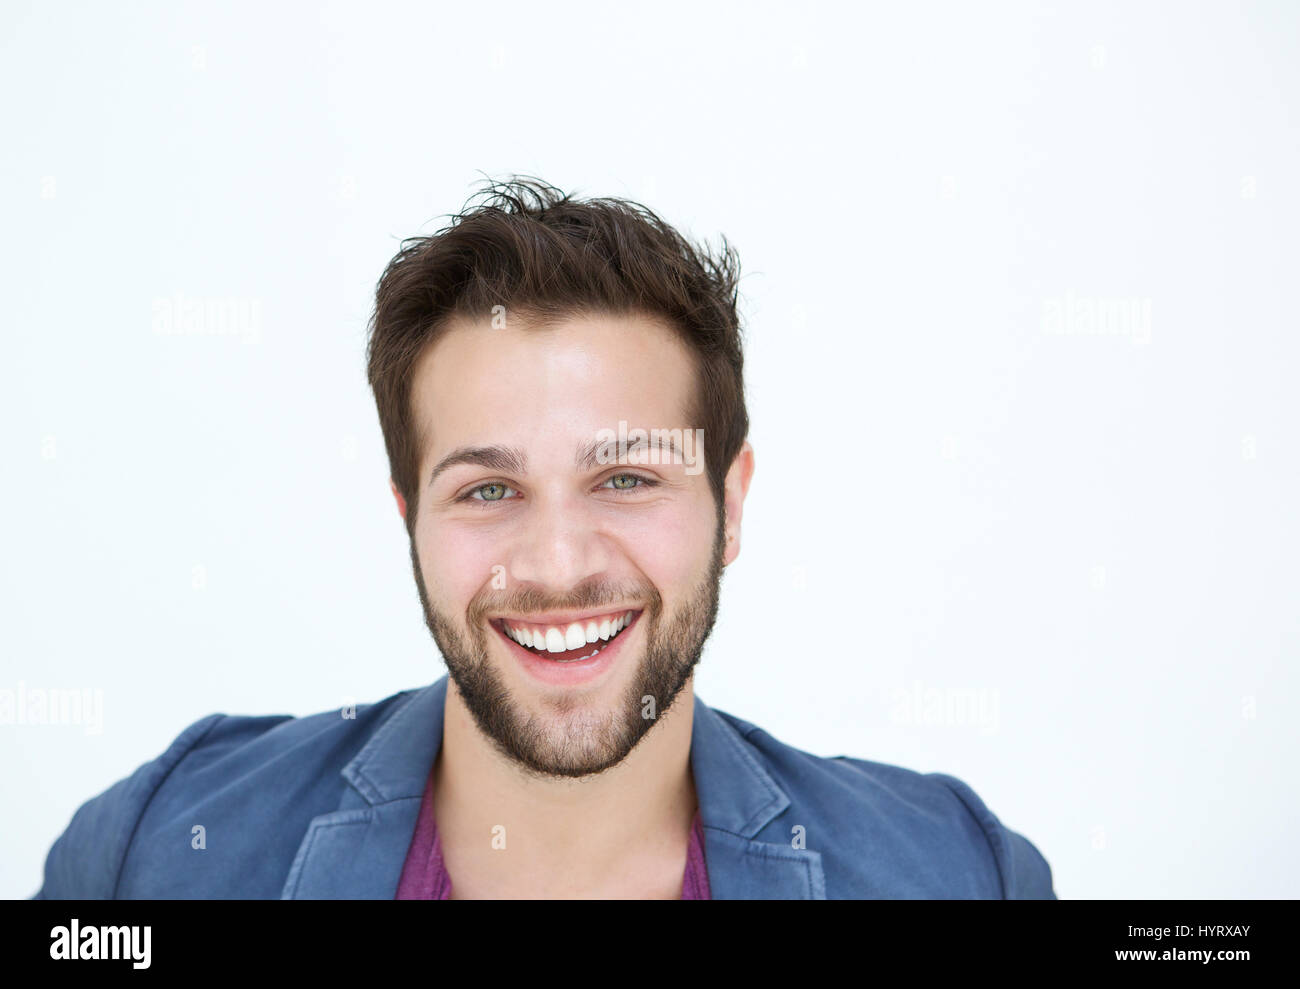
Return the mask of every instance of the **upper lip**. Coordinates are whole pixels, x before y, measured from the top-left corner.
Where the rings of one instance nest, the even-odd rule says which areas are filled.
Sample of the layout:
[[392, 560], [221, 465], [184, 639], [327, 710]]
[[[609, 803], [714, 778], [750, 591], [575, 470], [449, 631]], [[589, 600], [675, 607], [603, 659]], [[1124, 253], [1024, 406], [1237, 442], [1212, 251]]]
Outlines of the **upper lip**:
[[641, 609], [634, 607], [608, 607], [585, 612], [553, 613], [537, 616], [498, 615], [489, 620], [509, 624], [563, 627], [576, 623], [581, 623], [592, 619], [609, 617], [632, 612], [634, 618], [639, 614]]

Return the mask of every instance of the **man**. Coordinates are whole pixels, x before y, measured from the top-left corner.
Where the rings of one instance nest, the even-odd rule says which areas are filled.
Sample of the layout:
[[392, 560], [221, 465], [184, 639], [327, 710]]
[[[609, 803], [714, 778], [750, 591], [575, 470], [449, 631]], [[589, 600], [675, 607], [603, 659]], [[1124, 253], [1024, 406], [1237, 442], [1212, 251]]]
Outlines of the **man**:
[[207, 716], [183, 732], [163, 755], [81, 807], [50, 853], [40, 897], [449, 898], [1052, 898], [1051, 869], [1029, 841], [1004, 827], [968, 786], [949, 776], [803, 752], [693, 697], [693, 671], [716, 618], [721, 573], [739, 554], [743, 505], [754, 467], [744, 399], [734, 251], [708, 254], [639, 205], [615, 200], [576, 201], [539, 181], [518, 180], [488, 189], [488, 199], [433, 236], [406, 242], [379, 282], [369, 345], [369, 372], [426, 621], [450, 676], [368, 706], [304, 718]]

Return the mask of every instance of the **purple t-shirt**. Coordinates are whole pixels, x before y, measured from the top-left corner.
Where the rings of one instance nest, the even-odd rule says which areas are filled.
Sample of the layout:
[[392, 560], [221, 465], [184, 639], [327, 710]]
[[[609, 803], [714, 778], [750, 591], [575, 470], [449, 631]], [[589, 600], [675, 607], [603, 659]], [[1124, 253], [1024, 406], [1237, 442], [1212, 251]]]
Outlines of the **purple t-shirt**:
[[[431, 772], [427, 781], [419, 815], [400, 878], [395, 900], [445, 900], [450, 898], [452, 883], [443, 861], [433, 809], [432, 794], [433, 777]], [[703, 851], [702, 825], [697, 811], [694, 817], [680, 899], [706, 900], [711, 898]]]

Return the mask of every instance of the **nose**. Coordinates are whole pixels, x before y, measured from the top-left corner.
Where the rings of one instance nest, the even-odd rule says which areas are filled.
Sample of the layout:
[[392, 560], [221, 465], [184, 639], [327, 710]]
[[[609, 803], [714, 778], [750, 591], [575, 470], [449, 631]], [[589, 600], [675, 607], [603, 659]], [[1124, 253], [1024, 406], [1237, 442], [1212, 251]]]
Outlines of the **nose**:
[[561, 497], [539, 497], [531, 504], [517, 531], [513, 532], [508, 543], [507, 578], [514, 581], [530, 583], [551, 594], [558, 596], [569, 592], [582, 582], [606, 571], [610, 564], [611, 554], [608, 534], [602, 531], [598, 519], [577, 500]]

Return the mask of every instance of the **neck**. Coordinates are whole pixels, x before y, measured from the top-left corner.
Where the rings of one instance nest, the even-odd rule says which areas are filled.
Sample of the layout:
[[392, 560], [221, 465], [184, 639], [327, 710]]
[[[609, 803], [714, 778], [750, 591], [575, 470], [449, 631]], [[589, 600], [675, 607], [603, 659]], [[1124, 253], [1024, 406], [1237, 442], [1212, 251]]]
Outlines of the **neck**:
[[689, 757], [694, 707], [693, 677], [623, 762], [599, 774], [581, 779], [543, 778], [525, 773], [482, 734], [451, 679], [448, 683], [442, 742], [434, 768], [434, 811], [443, 852], [456, 892], [469, 888], [465, 878], [472, 875], [474, 887], [486, 891], [503, 887], [593, 890], [607, 886], [610, 876], [643, 869], [684, 854], [697, 804]]

